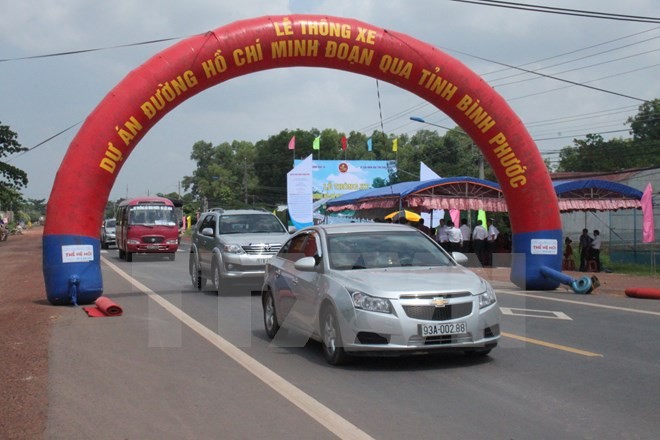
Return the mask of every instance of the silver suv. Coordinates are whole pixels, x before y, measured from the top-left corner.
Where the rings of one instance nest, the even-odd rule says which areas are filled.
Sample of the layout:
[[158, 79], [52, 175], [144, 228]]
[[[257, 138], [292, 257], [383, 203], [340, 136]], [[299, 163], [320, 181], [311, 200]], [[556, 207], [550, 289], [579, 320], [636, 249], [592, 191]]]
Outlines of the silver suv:
[[201, 215], [193, 231], [189, 262], [189, 271], [193, 286], [201, 291], [205, 286], [210, 278], [219, 295], [224, 292], [230, 281], [242, 281], [246, 284], [253, 284], [254, 290], [258, 290], [262, 284], [266, 262], [279, 251], [283, 244], [290, 238], [290, 234], [280, 220], [270, 212], [257, 210], [225, 210], [217, 208]]

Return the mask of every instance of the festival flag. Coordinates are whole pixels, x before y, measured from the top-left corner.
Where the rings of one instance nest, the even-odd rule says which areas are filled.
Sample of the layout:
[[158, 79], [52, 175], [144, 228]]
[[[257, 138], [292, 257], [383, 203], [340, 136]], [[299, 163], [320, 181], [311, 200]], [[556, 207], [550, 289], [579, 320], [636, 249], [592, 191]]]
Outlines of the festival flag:
[[450, 217], [457, 228], [460, 224], [460, 210], [453, 208], [452, 207], [449, 211]]
[[486, 212], [483, 210], [479, 210], [478, 213], [477, 219], [482, 221], [482, 225], [485, 229], [487, 226], [487, 221]]
[[398, 150], [398, 138], [395, 138], [392, 143], [392, 150], [393, 152], [397, 152]]
[[367, 141], [368, 151], [372, 151], [373, 146], [372, 143], [372, 139], [370, 136]]
[[294, 135], [289, 142], [288, 147], [289, 150], [295, 150], [295, 135]]
[[319, 136], [315, 138], [313, 142], [313, 149], [316, 150], [320, 150], [320, 136]]
[[341, 140], [342, 148], [342, 150], [346, 151], [347, 147], [347, 139], [344, 135]]
[[652, 195], [652, 186], [649, 182], [643, 193], [641, 200], [641, 204], [643, 216], [643, 243], [651, 243], [655, 241], [655, 232], [654, 219]]

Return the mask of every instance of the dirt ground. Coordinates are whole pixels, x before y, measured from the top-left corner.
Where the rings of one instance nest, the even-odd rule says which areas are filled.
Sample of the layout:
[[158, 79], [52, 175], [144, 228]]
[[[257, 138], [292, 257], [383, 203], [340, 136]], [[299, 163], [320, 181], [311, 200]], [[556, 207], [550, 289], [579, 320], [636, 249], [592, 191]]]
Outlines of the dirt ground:
[[[0, 439], [29, 439], [42, 438], [45, 432], [48, 403], [48, 349], [51, 324], [57, 319], [62, 306], [51, 306], [46, 299], [42, 268], [42, 228], [33, 228], [18, 236], [10, 236], [8, 240], [0, 243], [0, 257], [2, 265], [0, 272], [0, 389], [2, 393], [0, 400]], [[626, 287], [660, 287], [660, 276], [644, 277], [599, 273], [600, 287], [592, 294], [624, 296]], [[476, 269], [480, 275], [497, 282], [509, 282], [509, 271], [505, 268]], [[586, 274], [576, 272], [568, 274], [577, 278]], [[563, 285], [557, 292], [570, 293]]]
[[42, 438], [45, 427], [47, 406], [48, 364], [48, 352], [49, 334], [51, 322], [58, 317], [58, 309], [47, 302], [42, 272], [42, 228], [33, 228], [20, 235], [11, 236], [5, 241], [0, 243], [0, 300], [0, 389], [2, 393], [0, 400], [0, 439], [27, 439]]

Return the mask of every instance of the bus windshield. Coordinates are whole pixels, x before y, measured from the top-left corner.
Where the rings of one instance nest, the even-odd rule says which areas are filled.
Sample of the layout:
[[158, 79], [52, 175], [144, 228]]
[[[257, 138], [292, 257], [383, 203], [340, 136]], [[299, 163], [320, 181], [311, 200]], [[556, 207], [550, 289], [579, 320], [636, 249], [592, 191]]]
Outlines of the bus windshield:
[[157, 225], [168, 226], [176, 226], [176, 220], [173, 207], [159, 204], [140, 204], [142, 205], [130, 206], [129, 225], [142, 225], [153, 226]]

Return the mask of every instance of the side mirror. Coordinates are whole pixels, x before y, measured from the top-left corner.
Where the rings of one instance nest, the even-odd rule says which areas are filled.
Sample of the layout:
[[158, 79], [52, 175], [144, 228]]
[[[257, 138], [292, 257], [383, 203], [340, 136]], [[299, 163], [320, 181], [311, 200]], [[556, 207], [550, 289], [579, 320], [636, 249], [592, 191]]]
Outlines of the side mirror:
[[297, 230], [298, 229], [294, 226], [288, 226], [288, 232], [291, 234], [295, 233]]
[[208, 227], [203, 229], [202, 228], [201, 234], [205, 236], [213, 237], [214, 233], [212, 228]]
[[468, 262], [469, 261], [467, 256], [464, 254], [460, 252], [452, 252], [452, 256], [457, 263], [460, 264], [464, 264]]
[[294, 264], [294, 266], [297, 270], [307, 272], [314, 272], [316, 269], [316, 261], [315, 257], [311, 256], [309, 257], [304, 257], [298, 260]]

